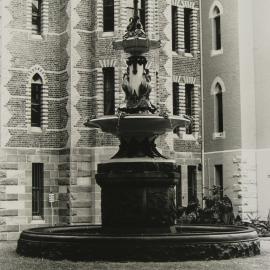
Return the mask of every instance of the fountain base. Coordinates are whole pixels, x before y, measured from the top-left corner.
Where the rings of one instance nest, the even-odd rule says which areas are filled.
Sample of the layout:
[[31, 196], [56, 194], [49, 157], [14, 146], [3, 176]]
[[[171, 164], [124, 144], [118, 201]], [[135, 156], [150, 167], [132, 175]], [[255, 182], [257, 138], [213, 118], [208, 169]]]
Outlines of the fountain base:
[[125, 162], [126, 159], [118, 159], [118, 162], [111, 160], [106, 163], [102, 163], [98, 165], [98, 170], [96, 176], [96, 180], [101, 188], [101, 200], [102, 226], [104, 230], [132, 232], [134, 231], [144, 233], [146, 228], [151, 228], [157, 231], [157, 227], [161, 231], [171, 232], [170, 227], [174, 225], [176, 216], [175, 199], [175, 192], [174, 187], [180, 177], [179, 168], [175, 163], [168, 160], [143, 159], [139, 162], [139, 157], [137, 162]]
[[243, 227], [229, 226], [175, 226], [175, 233], [164, 233], [126, 234], [119, 231], [116, 233], [103, 233], [101, 226], [73, 226], [30, 229], [22, 233], [18, 242], [17, 251], [20, 255], [26, 256], [46, 258], [56, 260], [62, 259], [88, 261], [102, 260], [111, 261], [169, 261], [192, 260], [227, 259], [231, 258], [252, 256], [260, 254], [260, 245], [257, 234], [253, 229]]

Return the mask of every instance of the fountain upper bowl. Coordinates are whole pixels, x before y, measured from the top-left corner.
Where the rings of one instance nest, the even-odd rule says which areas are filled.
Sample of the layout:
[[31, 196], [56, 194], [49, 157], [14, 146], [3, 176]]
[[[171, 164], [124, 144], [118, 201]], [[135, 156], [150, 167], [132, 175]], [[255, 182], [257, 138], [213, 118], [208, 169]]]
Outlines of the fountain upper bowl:
[[115, 50], [123, 50], [128, 53], [139, 54], [145, 53], [152, 49], [155, 49], [160, 48], [161, 44], [159, 40], [155, 40], [146, 38], [135, 37], [131, 37], [123, 40], [118, 40], [113, 42], [113, 46]]

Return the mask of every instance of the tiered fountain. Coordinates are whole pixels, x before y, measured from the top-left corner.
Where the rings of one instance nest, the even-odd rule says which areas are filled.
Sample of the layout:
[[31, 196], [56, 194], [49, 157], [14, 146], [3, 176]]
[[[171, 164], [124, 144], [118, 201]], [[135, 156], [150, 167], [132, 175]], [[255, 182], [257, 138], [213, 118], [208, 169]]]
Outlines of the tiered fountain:
[[151, 91], [149, 72], [146, 68], [147, 61], [143, 54], [150, 50], [159, 48], [161, 42], [147, 39], [138, 15], [137, 0], [135, 0], [135, 11], [123, 40], [114, 42], [114, 49], [122, 49], [126, 52], [131, 54], [127, 61], [128, 68], [123, 81], [122, 87], [126, 96], [125, 102], [119, 109], [117, 115], [111, 116], [106, 116], [87, 121], [86, 126], [93, 128], [99, 128], [103, 131], [116, 135], [120, 141], [119, 151], [109, 161], [99, 164], [96, 179], [101, 188], [102, 225], [54, 227], [32, 229], [22, 232], [18, 243], [17, 252], [21, 255], [43, 257], [55, 259], [90, 260], [145, 260], [164, 261], [168, 260], [226, 258], [242, 256], [251, 256], [260, 253], [257, 233], [253, 229], [233, 226], [183, 226], [175, 225], [175, 193], [174, 186], [180, 177], [178, 167], [174, 160], [170, 160], [161, 155], [154, 144], [157, 137], [178, 127], [185, 126], [189, 121], [183, 116], [170, 116], [160, 112], [156, 106], [148, 99]]

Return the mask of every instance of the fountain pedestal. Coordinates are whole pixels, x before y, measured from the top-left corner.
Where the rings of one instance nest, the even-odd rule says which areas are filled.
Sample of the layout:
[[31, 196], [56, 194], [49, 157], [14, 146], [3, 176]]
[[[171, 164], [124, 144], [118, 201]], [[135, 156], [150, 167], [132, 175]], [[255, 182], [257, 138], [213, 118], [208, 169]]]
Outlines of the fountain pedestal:
[[120, 141], [119, 150], [112, 159], [104, 163], [99, 164], [96, 178], [97, 182], [101, 187], [101, 197], [102, 227], [104, 232], [133, 233], [159, 232], [168, 233], [175, 231], [174, 227], [176, 214], [174, 190], [175, 184], [180, 180], [179, 168], [173, 160], [168, 160], [160, 154], [156, 147], [155, 140], [157, 136], [180, 125], [184, 125], [186, 121], [183, 117], [177, 116], [166, 118], [157, 115], [147, 114], [132, 115], [103, 117], [96, 119], [90, 121], [87, 125], [91, 127], [98, 127], [104, 131], [109, 132], [119, 137]]
[[102, 222], [103, 230], [109, 232], [113, 231], [118, 232], [140, 233], [151, 232], [171, 232], [175, 219], [175, 214], [174, 187], [177, 181], [180, 177], [178, 167], [172, 162], [158, 162], [145, 160], [140, 162], [118, 162], [103, 164], [99, 164], [98, 169], [98, 173], [96, 176], [97, 182], [101, 187], [101, 194]]

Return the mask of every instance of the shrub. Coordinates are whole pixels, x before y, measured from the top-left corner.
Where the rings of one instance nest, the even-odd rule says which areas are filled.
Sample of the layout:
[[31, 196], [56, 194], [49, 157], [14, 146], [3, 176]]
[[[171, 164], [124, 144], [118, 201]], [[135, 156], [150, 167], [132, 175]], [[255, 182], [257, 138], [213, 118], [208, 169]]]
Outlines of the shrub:
[[187, 207], [182, 207], [178, 209], [178, 222], [180, 223], [195, 224], [193, 223], [202, 224], [224, 224], [229, 225], [234, 224], [234, 218], [232, 202], [226, 194], [222, 198], [220, 197], [221, 191], [219, 186], [213, 186], [212, 190], [212, 195], [203, 197], [203, 199], [205, 202], [205, 207], [203, 210], [200, 206], [199, 202], [197, 198], [190, 201]]

